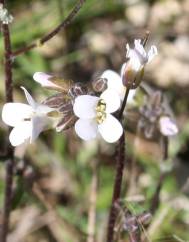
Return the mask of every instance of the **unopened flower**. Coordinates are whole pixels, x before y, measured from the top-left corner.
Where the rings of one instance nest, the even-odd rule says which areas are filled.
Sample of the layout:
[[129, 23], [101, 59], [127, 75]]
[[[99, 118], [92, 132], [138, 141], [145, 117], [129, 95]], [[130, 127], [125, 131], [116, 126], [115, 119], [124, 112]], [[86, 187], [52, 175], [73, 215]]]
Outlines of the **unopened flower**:
[[17, 146], [23, 143], [27, 140], [29, 139], [31, 144], [34, 140], [36, 140], [40, 133], [44, 130], [50, 127], [48, 125], [52, 125], [54, 120], [56, 119], [52, 117], [48, 117], [48, 114], [55, 110], [43, 104], [40, 104], [34, 101], [32, 97], [24, 87], [21, 87], [24, 91], [27, 100], [29, 104], [17, 103], [7, 103], [3, 106], [2, 115], [2, 119], [5, 123], [13, 128], [10, 134], [9, 138], [10, 142], [13, 146]]
[[13, 20], [13, 16], [9, 14], [8, 10], [2, 6], [4, 5], [2, 4], [0, 4], [0, 21], [4, 24], [8, 24], [12, 22]]
[[93, 96], [89, 95], [82, 95], [77, 97], [74, 104], [73, 108], [75, 115], [79, 118], [75, 124], [75, 131], [79, 137], [85, 140], [90, 140], [96, 138], [97, 134], [100, 133], [104, 140], [110, 143], [116, 142], [119, 139], [123, 132], [122, 126], [118, 120], [111, 114], [119, 109], [120, 105], [120, 99], [116, 92], [111, 90], [107, 90], [102, 93], [100, 97]]
[[126, 47], [127, 51], [126, 54], [126, 58], [128, 58], [128, 60], [122, 67], [121, 73], [123, 85], [128, 87], [131, 88], [136, 88], [140, 83], [142, 79], [144, 71], [144, 66], [152, 60], [157, 53], [157, 47], [153, 45], [148, 52], [146, 52], [142, 44], [140, 39], [138, 39], [134, 41], [134, 49], [131, 49], [127, 43]]
[[162, 135], [167, 136], [172, 136], [177, 134], [178, 132], [178, 128], [175, 122], [168, 116], [162, 116], [159, 120], [159, 128]]
[[82, 83], [77, 82], [75, 83], [71, 80], [67, 80], [57, 77], [41, 72], [36, 72], [33, 76], [34, 80], [38, 83], [42, 85], [40, 86], [47, 88], [47, 89], [51, 89], [62, 93], [65, 95], [67, 95], [67, 99], [75, 99], [75, 97], [86, 94], [88, 90], [87, 89]]
[[172, 136], [177, 134], [178, 132], [178, 128], [174, 120], [173, 121], [171, 110], [169, 106], [165, 101], [161, 92], [159, 91], [155, 91], [147, 97], [143, 105], [143, 106], [140, 107], [139, 111], [141, 115], [138, 124], [138, 130], [143, 133], [145, 137], [149, 139], [155, 137], [158, 133], [164, 136]]
[[92, 88], [93, 91], [97, 93], [101, 93], [107, 89], [107, 79], [100, 76], [100, 77], [97, 78], [92, 80], [91, 84]]
[[51, 89], [58, 91], [65, 91], [65, 87], [63, 85], [64, 83], [59, 79], [55, 77], [54, 77], [51, 75], [41, 72], [37, 72], [33, 75], [33, 79], [43, 87]]
[[88, 90], [86, 86], [79, 82], [75, 83], [71, 80], [67, 80], [57, 77], [41, 72], [36, 72], [33, 76], [34, 80], [38, 83], [43, 87], [56, 91], [58, 92], [54, 94], [43, 101], [43, 104], [47, 105], [49, 107], [56, 109], [59, 114], [60, 118], [56, 125], [56, 131], [59, 132], [66, 130], [74, 126], [75, 123], [77, 119], [73, 112], [73, 104], [76, 97], [80, 95], [88, 94]]

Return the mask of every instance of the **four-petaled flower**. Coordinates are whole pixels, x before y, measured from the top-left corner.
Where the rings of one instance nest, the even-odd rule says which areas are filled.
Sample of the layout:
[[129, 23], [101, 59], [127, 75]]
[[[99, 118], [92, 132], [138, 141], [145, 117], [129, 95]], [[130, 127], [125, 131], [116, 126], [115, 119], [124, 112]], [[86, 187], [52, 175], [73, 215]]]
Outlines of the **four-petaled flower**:
[[29, 104], [19, 103], [7, 103], [3, 106], [2, 115], [2, 119], [5, 123], [13, 128], [10, 134], [9, 138], [10, 142], [13, 146], [17, 146], [23, 143], [27, 140], [29, 139], [31, 144], [37, 138], [42, 131], [46, 129], [51, 125], [52, 125], [56, 118], [50, 117], [48, 117], [48, 113], [49, 113], [55, 110], [43, 104], [36, 103], [32, 97], [24, 87], [21, 87], [24, 91], [27, 100]]
[[130, 88], [135, 88], [139, 85], [143, 75], [144, 69], [145, 64], [149, 63], [157, 54], [157, 49], [155, 45], [152, 45], [149, 51], [147, 53], [145, 50], [143, 45], [142, 44], [140, 39], [138, 39], [134, 41], [134, 49], [130, 49], [129, 44], [126, 45], [127, 53], [126, 51], [126, 56], [129, 60], [125, 63], [123, 64], [121, 72], [122, 79], [123, 85], [127, 86]]
[[75, 115], [79, 118], [75, 124], [75, 131], [79, 137], [85, 140], [90, 140], [96, 138], [97, 134], [100, 133], [104, 140], [110, 143], [116, 142], [119, 139], [123, 132], [122, 126], [118, 120], [111, 114], [119, 109], [120, 105], [120, 100], [119, 95], [115, 92], [111, 90], [107, 90], [102, 93], [100, 97], [93, 96], [89, 95], [82, 95], [76, 98], [73, 108]]

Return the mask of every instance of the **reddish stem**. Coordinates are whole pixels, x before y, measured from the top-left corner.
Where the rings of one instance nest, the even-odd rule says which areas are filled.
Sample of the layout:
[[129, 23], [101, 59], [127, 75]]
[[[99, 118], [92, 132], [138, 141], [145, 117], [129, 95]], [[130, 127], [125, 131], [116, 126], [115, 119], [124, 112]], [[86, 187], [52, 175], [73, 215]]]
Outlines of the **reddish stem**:
[[[9, 227], [9, 220], [11, 207], [12, 195], [13, 172], [14, 166], [14, 148], [10, 145], [8, 145], [7, 150], [7, 155], [8, 159], [6, 163], [6, 168], [5, 193], [4, 204], [2, 222], [2, 227], [1, 231], [0, 240], [2, 242], [6, 242], [7, 240], [7, 235]], [[12, 65], [11, 56], [12, 52], [11, 45], [9, 27], [7, 24], [2, 23], [1, 28], [2, 26], [2, 32], [4, 43], [4, 61], [5, 81], [5, 96], [6, 102], [11, 102], [13, 101], [13, 97], [12, 76]], [[4, 5], [5, 4], [5, 0], [0, 0], [0, 3]], [[10, 133], [10, 128], [9, 131]]]
[[[111, 242], [113, 241], [114, 233], [114, 226], [115, 224], [117, 211], [115, 205], [118, 200], [119, 200], [121, 193], [121, 189], [123, 173], [125, 158], [125, 136], [124, 131], [118, 143], [116, 158], [116, 175], [114, 185], [112, 201], [110, 209], [108, 225], [107, 238], [107, 242]], [[119, 121], [121, 122], [125, 106], [126, 106], [127, 100], [129, 93], [129, 87], [126, 91], [122, 106], [118, 116]]]

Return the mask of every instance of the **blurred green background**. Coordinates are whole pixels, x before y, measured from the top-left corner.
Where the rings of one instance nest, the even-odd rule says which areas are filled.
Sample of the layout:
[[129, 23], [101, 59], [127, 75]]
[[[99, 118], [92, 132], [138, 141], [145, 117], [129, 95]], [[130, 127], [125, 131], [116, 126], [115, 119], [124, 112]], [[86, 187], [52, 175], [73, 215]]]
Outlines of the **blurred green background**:
[[[14, 100], [25, 102], [24, 95], [19, 86], [24, 85], [32, 94], [36, 100], [40, 101], [55, 92], [43, 89], [33, 81], [32, 77], [36, 70], [62, 76], [63, 78], [86, 83], [106, 69], [113, 69], [119, 72], [122, 64], [125, 60], [125, 46], [127, 42], [132, 44], [134, 39], [143, 38], [147, 29], [151, 32], [147, 47], [154, 43], [158, 49], [158, 55], [146, 69], [144, 81], [155, 89], [162, 90], [167, 98], [179, 128], [179, 134], [171, 139], [169, 150], [171, 158], [163, 169], [169, 169], [160, 194], [161, 202], [148, 227], [139, 226], [143, 235], [143, 241], [189, 241], [189, 125], [189, 21], [189, 0], [151, 0], [147, 1], [127, 0], [87, 0], [77, 16], [69, 26], [44, 45], [15, 58], [13, 64]], [[44, 132], [33, 145], [17, 147], [15, 152], [17, 158], [15, 170], [13, 211], [11, 215], [11, 227], [9, 235], [9, 242], [61, 242], [90, 241], [88, 234], [90, 230], [88, 220], [88, 211], [91, 211], [91, 192], [97, 196], [96, 203], [95, 242], [105, 242], [107, 220], [112, 194], [115, 170], [115, 146], [95, 141], [84, 143], [76, 136], [73, 130], [60, 133], [50, 131]], [[124, 204], [135, 214], [149, 210], [151, 198], [156, 188], [160, 174], [161, 167], [161, 145], [157, 142], [137, 138], [135, 133], [128, 132], [126, 136], [129, 155], [124, 174], [123, 191], [122, 196]], [[14, 50], [36, 41], [55, 27], [66, 17], [76, 3], [76, 0], [33, 0], [29, 1], [13, 0], [8, 3], [9, 12], [14, 16], [14, 22], [10, 25], [12, 46]], [[5, 102], [3, 59], [4, 48], [1, 34], [0, 37], [0, 108]], [[5, 168], [4, 159], [0, 164], [0, 207], [3, 207]], [[1, 153], [3, 153], [7, 142], [7, 126], [0, 121], [0, 135]], [[131, 188], [132, 173], [128, 161], [136, 156], [136, 170], [137, 178]], [[126, 231], [121, 237], [119, 241], [129, 241]]]

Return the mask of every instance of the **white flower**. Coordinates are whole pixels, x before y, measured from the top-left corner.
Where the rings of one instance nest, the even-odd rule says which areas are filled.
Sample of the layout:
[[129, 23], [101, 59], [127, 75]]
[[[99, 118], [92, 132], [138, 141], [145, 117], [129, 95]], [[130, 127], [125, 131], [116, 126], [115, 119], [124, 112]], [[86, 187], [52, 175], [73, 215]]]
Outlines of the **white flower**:
[[54, 118], [48, 117], [47, 114], [55, 110], [45, 105], [41, 104], [35, 102], [32, 97], [24, 87], [21, 87], [24, 91], [27, 100], [29, 104], [17, 103], [7, 103], [3, 106], [2, 115], [2, 119], [5, 123], [13, 128], [10, 134], [9, 139], [11, 143], [13, 146], [17, 146], [21, 144], [27, 140], [28, 139], [30, 139], [30, 143], [34, 141], [39, 135], [43, 130], [47, 129], [49, 125], [53, 122]]
[[126, 45], [127, 52], [126, 57], [129, 58], [130, 62], [130, 63], [135, 71], [139, 71], [142, 65], [143, 67], [145, 64], [150, 62], [157, 54], [157, 48], [153, 44], [148, 52], [148, 54], [145, 50], [142, 44], [140, 39], [134, 41], [134, 49], [130, 49], [129, 44]]
[[0, 4], [0, 21], [4, 24], [8, 24], [12, 22], [13, 20], [13, 16], [9, 14], [8, 10], [5, 8], [4, 8], [3, 4]]
[[[118, 92], [117, 93], [122, 101], [123, 101], [126, 90], [126, 87], [123, 85], [121, 76], [119, 74], [112, 70], [107, 70], [102, 73], [101, 78], [103, 78], [107, 79], [107, 88], [108, 90], [112, 90], [116, 92]], [[136, 90], [131, 90], [130, 89], [129, 94], [127, 101], [127, 104], [129, 104], [133, 103], [134, 97], [136, 93]]]
[[102, 93], [100, 97], [85, 95], [78, 96], [75, 100], [74, 107], [73, 105], [73, 110], [75, 114], [79, 119], [75, 124], [75, 130], [78, 136], [83, 139], [86, 140], [94, 139], [97, 135], [99, 131], [104, 140], [110, 143], [116, 142], [119, 139], [123, 132], [122, 126], [118, 120], [110, 113], [112, 113], [119, 109], [120, 105], [120, 99], [116, 92], [111, 90], [107, 90]]
[[169, 117], [167, 116], [162, 116], [159, 121], [159, 125], [160, 131], [164, 136], [172, 136], [177, 134], [178, 132], [178, 128], [174, 121]]
[[136, 84], [133, 82], [139, 83], [141, 80], [143, 73], [145, 64], [149, 63], [157, 54], [157, 49], [155, 45], [152, 45], [149, 51], [147, 53], [145, 50], [142, 44], [140, 39], [138, 39], [134, 41], [134, 49], [130, 49], [129, 44], [126, 45], [127, 52], [126, 53], [126, 58], [129, 58], [128, 62], [124, 63], [122, 67], [121, 74], [123, 83], [125, 86], [133, 84]]

